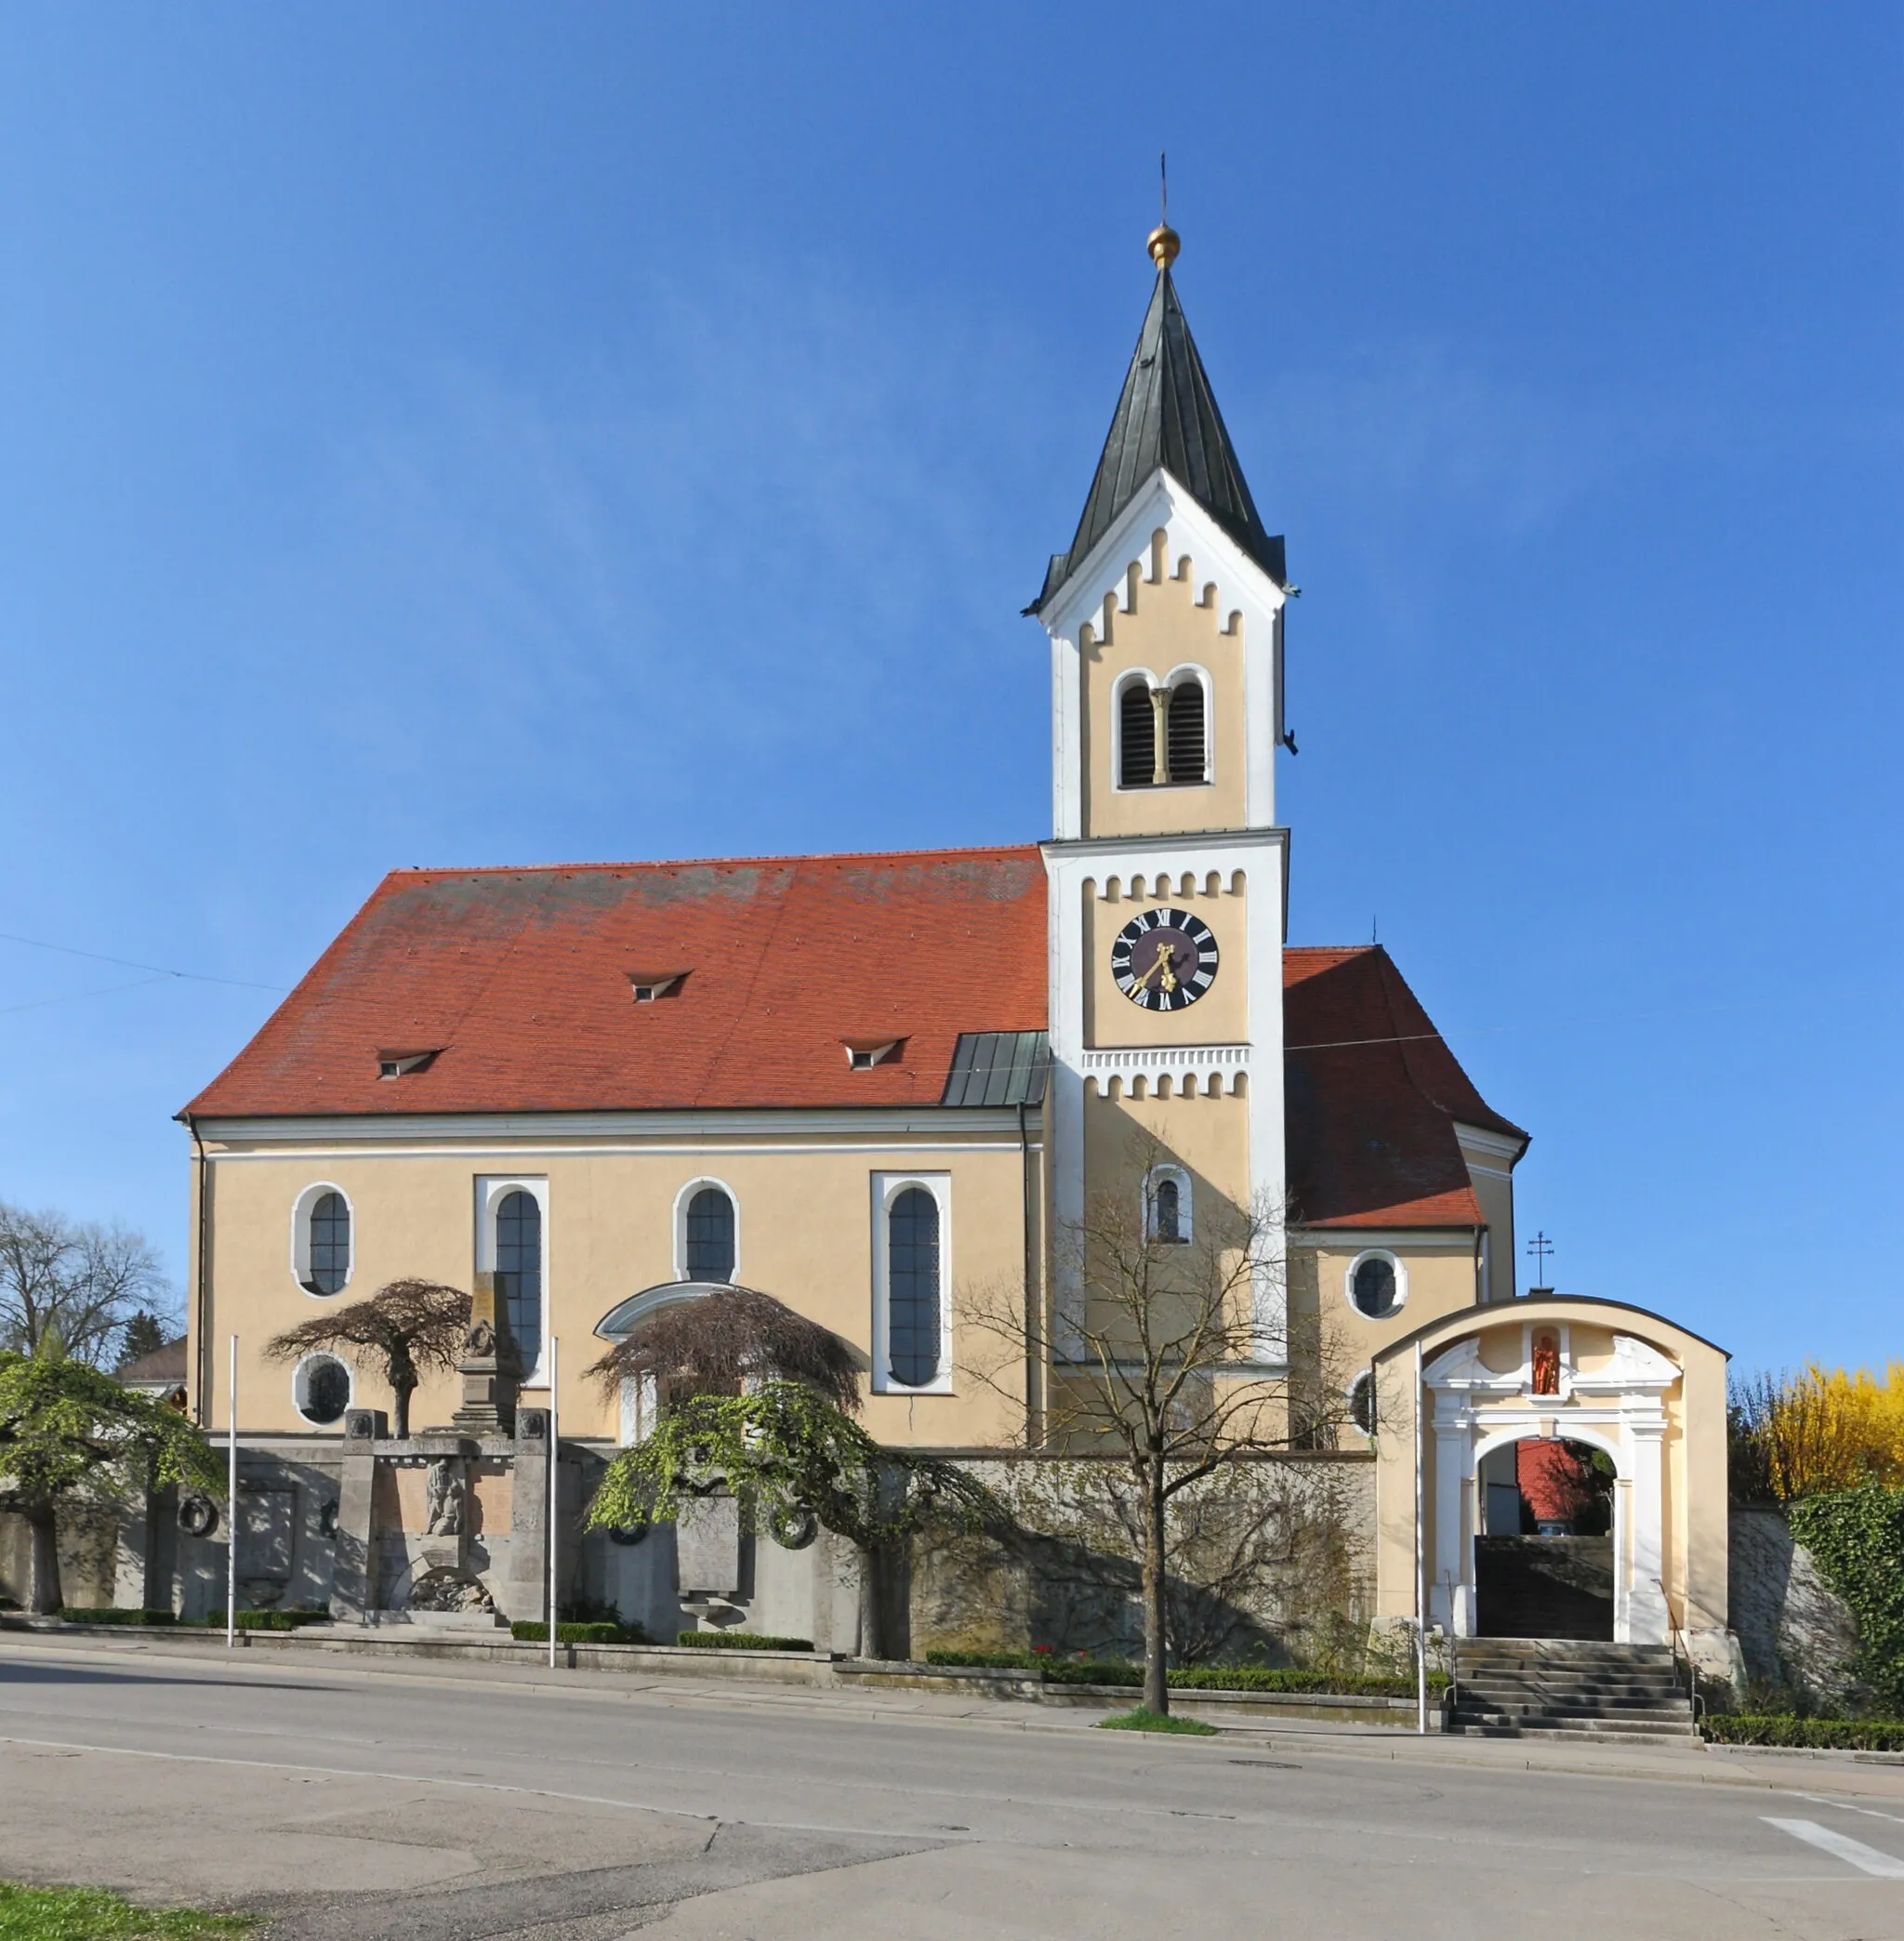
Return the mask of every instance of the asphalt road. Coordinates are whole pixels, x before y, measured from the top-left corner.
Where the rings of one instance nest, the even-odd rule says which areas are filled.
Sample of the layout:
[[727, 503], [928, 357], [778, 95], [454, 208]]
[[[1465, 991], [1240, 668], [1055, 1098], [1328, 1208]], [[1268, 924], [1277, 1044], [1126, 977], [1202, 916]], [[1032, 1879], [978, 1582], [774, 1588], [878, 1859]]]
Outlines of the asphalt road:
[[637, 1933], [665, 1941], [816, 1936], [955, 1937], [1491, 1937], [1904, 1939], [1904, 1773], [1792, 1763], [1735, 1776], [1690, 1750], [1653, 1760], [1659, 1776], [1525, 1769], [1513, 1749], [1265, 1732], [1183, 1741], [1091, 1732], [1083, 1718], [852, 1707], [823, 1696], [546, 1685], [247, 1653], [230, 1663], [203, 1654], [8, 1641], [0, 1645], [0, 1875], [115, 1885], [142, 1898], [256, 1908], [272, 1916], [271, 1940], [602, 1941]]

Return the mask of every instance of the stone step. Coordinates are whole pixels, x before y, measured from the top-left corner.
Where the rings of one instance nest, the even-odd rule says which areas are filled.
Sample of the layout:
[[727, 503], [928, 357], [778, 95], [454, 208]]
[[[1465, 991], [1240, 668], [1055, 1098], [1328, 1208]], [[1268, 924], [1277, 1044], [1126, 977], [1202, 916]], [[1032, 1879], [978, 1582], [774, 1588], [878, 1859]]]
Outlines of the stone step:
[[1472, 1671], [1461, 1668], [1455, 1681], [1461, 1687], [1511, 1692], [1552, 1692], [1583, 1696], [1604, 1696], [1609, 1698], [1638, 1694], [1686, 1695], [1686, 1681], [1663, 1678], [1584, 1679]]
[[1511, 1713], [1458, 1707], [1451, 1723], [1460, 1729], [1474, 1728], [1504, 1733], [1514, 1731], [1576, 1734], [1582, 1732], [1605, 1733], [1620, 1736], [1639, 1734], [1677, 1732], [1684, 1736], [1690, 1734], [1692, 1723], [1689, 1711], [1658, 1710], [1621, 1716], [1574, 1714], [1557, 1710], [1531, 1710]]
[[1555, 1729], [1543, 1726], [1494, 1726], [1452, 1723], [1445, 1729], [1448, 1735], [1495, 1738], [1535, 1739], [1573, 1744], [1646, 1745], [1684, 1745], [1690, 1735], [1689, 1730], [1671, 1731], [1638, 1730], [1618, 1731], [1591, 1726], [1580, 1729]]
[[1503, 1711], [1551, 1710], [1585, 1715], [1683, 1709], [1688, 1705], [1685, 1694], [1660, 1693], [1625, 1695], [1615, 1697], [1588, 1697], [1554, 1692], [1505, 1693], [1465, 1685], [1458, 1687], [1458, 1703]]
[[1544, 1663], [1617, 1662], [1621, 1663], [1671, 1663], [1676, 1657], [1670, 1645], [1620, 1644], [1603, 1642], [1464, 1638], [1459, 1641], [1458, 1650], [1461, 1657], [1517, 1658]]

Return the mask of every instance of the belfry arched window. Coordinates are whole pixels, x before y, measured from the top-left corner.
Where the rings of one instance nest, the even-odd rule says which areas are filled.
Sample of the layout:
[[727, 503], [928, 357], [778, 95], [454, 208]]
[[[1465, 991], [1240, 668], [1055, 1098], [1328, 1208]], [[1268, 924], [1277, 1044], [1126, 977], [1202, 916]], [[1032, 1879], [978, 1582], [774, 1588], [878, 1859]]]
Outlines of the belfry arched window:
[[1195, 673], [1181, 677], [1170, 689], [1166, 708], [1167, 763], [1169, 778], [1171, 784], [1200, 784], [1209, 779], [1205, 689]]
[[496, 1207], [495, 1249], [496, 1289], [504, 1307], [510, 1336], [515, 1344], [525, 1374], [539, 1364], [543, 1323], [542, 1216], [539, 1203], [530, 1192], [518, 1188], [506, 1193]]
[[1119, 749], [1118, 786], [1128, 788], [1151, 786], [1156, 777], [1156, 719], [1149, 686], [1144, 679], [1131, 680], [1122, 690], [1118, 703]]
[[735, 1210], [733, 1199], [721, 1186], [709, 1184], [698, 1188], [689, 1198], [684, 1216], [683, 1277], [691, 1281], [727, 1282], [733, 1279], [735, 1263]]

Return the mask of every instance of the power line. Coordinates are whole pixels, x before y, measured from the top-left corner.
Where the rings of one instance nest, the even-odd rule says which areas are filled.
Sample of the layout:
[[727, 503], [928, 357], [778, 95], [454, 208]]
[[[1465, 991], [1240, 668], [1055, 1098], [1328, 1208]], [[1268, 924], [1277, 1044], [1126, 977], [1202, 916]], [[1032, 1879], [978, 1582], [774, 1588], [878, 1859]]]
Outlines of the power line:
[[[0, 931], [0, 941], [152, 973], [154, 979], [174, 979], [282, 993], [286, 987], [163, 967]], [[14, 1010], [33, 1008], [21, 1005]], [[99, 992], [80, 995], [106, 995]], [[131, 988], [135, 986], [119, 986], [112, 988]]]
[[118, 993], [126, 992], [170, 981], [167, 974], [160, 974], [108, 987], [33, 1001], [23, 1004], [0, 1008], [1, 1016]]

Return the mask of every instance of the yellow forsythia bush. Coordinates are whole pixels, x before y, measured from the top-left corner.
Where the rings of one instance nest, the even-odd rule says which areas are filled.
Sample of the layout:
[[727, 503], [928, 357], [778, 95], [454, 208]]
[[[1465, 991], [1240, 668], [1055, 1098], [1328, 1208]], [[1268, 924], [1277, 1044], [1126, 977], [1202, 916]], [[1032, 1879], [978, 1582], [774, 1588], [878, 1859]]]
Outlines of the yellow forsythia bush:
[[1904, 1487], [1904, 1362], [1893, 1360], [1880, 1377], [1868, 1370], [1826, 1369], [1815, 1364], [1779, 1378], [1762, 1376], [1735, 1386], [1730, 1413], [1733, 1493], [1743, 1499], [1789, 1501], [1822, 1491], [1844, 1490], [1866, 1481]]

